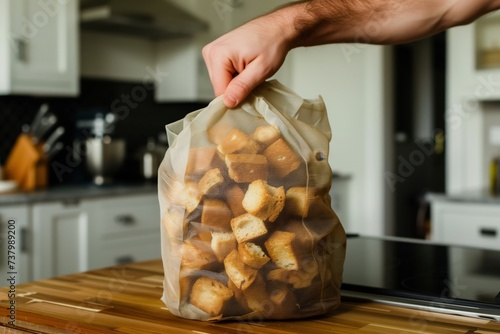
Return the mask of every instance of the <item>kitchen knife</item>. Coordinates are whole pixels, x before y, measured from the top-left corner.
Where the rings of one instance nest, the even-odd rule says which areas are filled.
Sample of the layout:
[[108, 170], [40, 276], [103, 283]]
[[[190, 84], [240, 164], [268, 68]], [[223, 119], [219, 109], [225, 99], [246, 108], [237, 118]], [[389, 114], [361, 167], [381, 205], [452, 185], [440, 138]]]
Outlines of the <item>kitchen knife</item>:
[[65, 145], [61, 142], [58, 142], [53, 145], [52, 146], [48, 152], [46, 152], [45, 156], [47, 160], [48, 160], [52, 159], [55, 155], [61, 151], [64, 146]]
[[38, 127], [35, 131], [32, 131], [33, 138], [33, 142], [34, 144], [38, 144], [49, 130], [57, 123], [57, 118], [54, 114], [49, 113], [43, 117], [40, 121], [40, 125]]
[[45, 103], [41, 105], [34, 118], [30, 126], [30, 129], [32, 133], [36, 132], [44, 115], [48, 112], [49, 108], [48, 104]]
[[64, 127], [60, 126], [57, 128], [56, 128], [44, 143], [42, 147], [42, 148], [45, 153], [49, 152], [52, 147], [57, 140], [63, 135], [65, 131]]

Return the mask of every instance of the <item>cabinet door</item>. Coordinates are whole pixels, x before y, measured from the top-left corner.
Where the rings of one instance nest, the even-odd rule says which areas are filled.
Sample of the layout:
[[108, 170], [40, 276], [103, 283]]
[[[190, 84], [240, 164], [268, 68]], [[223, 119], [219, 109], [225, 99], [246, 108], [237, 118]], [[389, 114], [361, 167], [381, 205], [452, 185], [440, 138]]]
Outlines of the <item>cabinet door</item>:
[[20, 205], [16, 206], [0, 207], [0, 270], [4, 278], [0, 282], [0, 286], [10, 285], [12, 283], [18, 284], [31, 280], [29, 257], [30, 252], [28, 239], [29, 235], [29, 210], [27, 206]]
[[33, 221], [33, 279], [37, 280], [71, 273], [84, 271], [88, 269], [88, 214], [84, 204], [74, 203], [54, 202], [56, 203], [49, 203], [35, 204], [32, 209]]
[[77, 0], [53, 1], [25, 0], [10, 0], [11, 10], [10, 35], [11, 53], [11, 92], [16, 93], [63, 95], [76, 95], [78, 91], [78, 33]]
[[432, 240], [449, 244], [455, 244], [480, 248], [500, 250], [500, 206], [492, 204], [454, 203], [434, 203], [432, 209]]

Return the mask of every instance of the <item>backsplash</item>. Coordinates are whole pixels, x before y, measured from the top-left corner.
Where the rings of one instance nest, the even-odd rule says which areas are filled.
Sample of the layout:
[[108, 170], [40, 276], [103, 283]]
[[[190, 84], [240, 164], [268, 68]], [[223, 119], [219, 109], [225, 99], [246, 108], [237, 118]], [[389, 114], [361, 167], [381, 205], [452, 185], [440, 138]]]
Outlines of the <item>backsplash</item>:
[[[80, 96], [73, 98], [55, 98], [24, 96], [0, 96], [0, 163], [4, 164], [9, 153], [17, 137], [20, 133], [23, 124], [30, 124], [35, 114], [42, 103], [47, 103], [58, 118], [58, 123], [67, 129], [62, 139], [65, 145], [72, 146], [74, 138], [79, 137], [81, 131], [75, 127], [78, 119], [91, 118], [98, 112], [105, 113], [110, 112], [113, 107], [121, 116], [115, 126], [114, 137], [120, 137], [125, 139], [127, 143], [127, 160], [119, 175], [117, 180], [128, 181], [134, 181], [139, 179], [139, 165], [134, 156], [137, 151], [146, 144], [148, 137], [153, 137], [157, 139], [159, 134], [165, 132], [165, 125], [182, 118], [189, 112], [205, 107], [209, 101], [203, 102], [171, 103], [156, 103], [154, 99], [154, 90], [149, 91], [146, 96], [134, 101], [130, 96], [135, 87], [143, 83], [120, 82], [92, 79], [81, 79]], [[82, 163], [70, 172], [63, 175], [62, 182], [55, 174], [53, 168], [49, 168], [49, 184], [53, 185], [61, 183], [85, 183], [91, 180]], [[58, 161], [64, 164], [69, 150], [65, 149], [54, 157], [54, 161]]]

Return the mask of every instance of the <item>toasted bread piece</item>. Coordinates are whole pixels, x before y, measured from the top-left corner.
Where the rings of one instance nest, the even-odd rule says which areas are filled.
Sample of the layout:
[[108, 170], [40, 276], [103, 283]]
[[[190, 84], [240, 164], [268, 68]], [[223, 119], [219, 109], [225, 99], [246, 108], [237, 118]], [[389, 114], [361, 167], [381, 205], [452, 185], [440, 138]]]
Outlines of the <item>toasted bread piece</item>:
[[282, 319], [287, 318], [291, 316], [299, 311], [299, 307], [297, 304], [297, 300], [293, 292], [288, 285], [280, 282], [276, 282], [270, 285], [269, 290], [270, 301], [274, 304], [270, 317], [277, 319]]
[[289, 270], [299, 270], [299, 260], [294, 249], [293, 244], [296, 237], [293, 233], [281, 231], [274, 231], [271, 235], [265, 242], [265, 247], [271, 259], [278, 267]]
[[187, 175], [198, 175], [203, 174], [211, 168], [212, 164], [212, 160], [216, 151], [215, 147], [200, 147], [198, 148], [191, 148], [189, 151], [188, 160], [185, 173]]
[[256, 128], [254, 132], [251, 134], [251, 138], [255, 140], [259, 144], [260, 150], [264, 150], [266, 148], [272, 143], [279, 139], [281, 135], [280, 131], [276, 127], [272, 125], [263, 125], [265, 126], [260, 126]]
[[310, 187], [290, 187], [286, 193], [286, 202], [285, 209], [289, 214], [301, 217], [306, 217], [318, 219], [331, 219], [335, 217], [330, 205], [326, 203], [329, 199], [328, 195], [318, 195], [318, 189]]
[[252, 240], [267, 234], [267, 228], [262, 220], [248, 213], [232, 218], [230, 225], [239, 244], [240, 243]]
[[258, 273], [254, 281], [246, 290], [242, 291], [244, 298], [245, 296], [244, 302], [246, 302], [247, 307], [255, 312], [261, 312], [265, 316], [269, 316], [268, 309], [272, 305], [269, 299], [269, 295], [267, 292], [266, 282], [264, 280]]
[[224, 183], [224, 178], [221, 172], [218, 168], [214, 168], [207, 171], [198, 183], [198, 189], [202, 195], [217, 195], [221, 192], [220, 188]]
[[198, 189], [197, 183], [192, 181], [187, 181], [184, 186], [183, 192], [180, 194], [182, 203], [184, 206], [188, 214], [194, 211], [198, 206], [201, 200], [202, 196]]
[[246, 211], [243, 206], [242, 204], [245, 194], [241, 187], [236, 184], [233, 184], [233, 185], [227, 188], [225, 193], [225, 197], [226, 201], [230, 208], [232, 212], [234, 217], [236, 217], [245, 213], [246, 213]]
[[263, 151], [263, 154], [266, 158], [269, 164], [269, 167], [272, 173], [277, 176], [283, 178], [295, 170], [300, 166], [301, 162], [300, 158], [288, 145], [283, 139], [284, 138], [280, 138], [273, 143]]
[[234, 248], [224, 260], [224, 265], [226, 273], [231, 281], [232, 281], [238, 289], [245, 290], [252, 284], [255, 279], [257, 275], [257, 270], [243, 263], [239, 257], [238, 251]]
[[225, 202], [217, 199], [212, 199], [206, 198], [203, 202], [202, 208], [201, 223], [203, 225], [221, 229], [226, 230], [230, 230], [230, 222], [233, 217], [231, 211]]
[[190, 303], [212, 316], [220, 315], [225, 303], [233, 296], [233, 291], [219, 281], [205, 276], [202, 276], [196, 280], [192, 288], [190, 296]]
[[229, 154], [225, 156], [225, 160], [229, 175], [231, 179], [238, 183], [249, 183], [258, 179], [267, 180], [268, 178], [268, 166], [267, 159], [263, 155], [255, 154]]
[[233, 233], [231, 232], [212, 232], [211, 247], [218, 260], [222, 262], [227, 255], [233, 250], [237, 248], [237, 243]]
[[270, 259], [263, 251], [261, 247], [255, 243], [249, 242], [245, 242], [238, 245], [238, 249], [239, 255], [243, 263], [254, 268], [259, 269], [265, 265]]
[[184, 242], [182, 255], [181, 266], [182, 269], [205, 270], [211, 270], [217, 267], [218, 263], [217, 259], [210, 247], [210, 244], [203, 241], [193, 240]]
[[245, 153], [254, 154], [259, 151], [259, 145], [252, 138], [242, 131], [237, 129], [232, 129], [226, 137], [217, 147], [218, 152], [223, 155], [231, 154], [236, 153]]
[[277, 281], [292, 285], [296, 289], [306, 288], [311, 285], [312, 280], [318, 275], [318, 264], [312, 257], [307, 259], [307, 261], [301, 261], [301, 270], [288, 270], [281, 268], [274, 269], [269, 271], [266, 276], [267, 280], [272, 281]]
[[267, 184], [267, 182], [260, 179], [252, 182], [249, 186], [245, 194], [242, 204], [245, 210], [250, 213], [263, 220], [269, 220], [270, 222], [274, 222], [284, 207], [285, 203], [285, 193], [283, 187], [273, 187]]

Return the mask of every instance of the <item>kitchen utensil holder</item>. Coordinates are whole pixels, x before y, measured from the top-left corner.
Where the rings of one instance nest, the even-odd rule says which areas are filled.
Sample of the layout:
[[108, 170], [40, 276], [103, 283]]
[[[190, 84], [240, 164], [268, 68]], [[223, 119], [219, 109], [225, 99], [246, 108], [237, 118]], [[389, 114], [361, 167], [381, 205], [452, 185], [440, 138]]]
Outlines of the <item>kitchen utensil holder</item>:
[[21, 134], [16, 141], [6, 162], [4, 170], [5, 178], [16, 181], [20, 189], [28, 191], [47, 187], [48, 175], [47, 160], [42, 148], [43, 143], [34, 144], [31, 136], [25, 134]]

